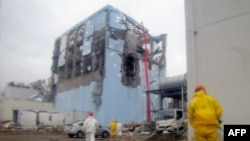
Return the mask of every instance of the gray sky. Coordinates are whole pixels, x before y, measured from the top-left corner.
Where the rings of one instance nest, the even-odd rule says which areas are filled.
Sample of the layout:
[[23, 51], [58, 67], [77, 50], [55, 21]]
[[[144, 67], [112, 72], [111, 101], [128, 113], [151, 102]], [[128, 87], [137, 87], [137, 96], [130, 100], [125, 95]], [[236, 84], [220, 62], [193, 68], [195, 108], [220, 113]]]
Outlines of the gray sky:
[[138, 22], [143, 22], [144, 26], [148, 29], [151, 35], [158, 35], [163, 33], [167, 33], [167, 76], [181, 75], [186, 73], [186, 46], [184, 0], [0, 0], [0, 91], [5, 87], [7, 83], [11, 81], [22, 82], [26, 84], [41, 79], [45, 79], [51, 77], [52, 54], [53, 52], [55, 39], [60, 36], [69, 29], [95, 12], [108, 4], [118, 9], [133, 18]]

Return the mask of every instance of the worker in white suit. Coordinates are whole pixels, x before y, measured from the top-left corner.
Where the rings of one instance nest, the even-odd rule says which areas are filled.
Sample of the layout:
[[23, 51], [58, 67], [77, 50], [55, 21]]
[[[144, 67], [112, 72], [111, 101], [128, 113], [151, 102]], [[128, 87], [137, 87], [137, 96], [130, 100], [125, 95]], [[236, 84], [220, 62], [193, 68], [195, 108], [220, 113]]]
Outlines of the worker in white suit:
[[122, 135], [122, 133], [123, 125], [121, 121], [118, 121], [116, 125], [116, 129], [118, 137], [121, 137]]
[[86, 137], [86, 141], [95, 141], [95, 136], [96, 130], [98, 126], [98, 122], [94, 117], [94, 113], [92, 112], [88, 112], [89, 116], [84, 122], [83, 129], [83, 130], [85, 133]]

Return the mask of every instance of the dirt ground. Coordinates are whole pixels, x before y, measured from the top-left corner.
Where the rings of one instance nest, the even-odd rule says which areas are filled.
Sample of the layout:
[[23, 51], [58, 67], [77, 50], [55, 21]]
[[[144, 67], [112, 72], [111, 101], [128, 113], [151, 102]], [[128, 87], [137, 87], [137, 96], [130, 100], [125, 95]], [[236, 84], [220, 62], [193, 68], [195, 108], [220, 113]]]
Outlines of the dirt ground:
[[[12, 131], [0, 131], [0, 141], [85, 141], [85, 138], [70, 138], [62, 133], [58, 133], [52, 132], [54, 133], [42, 132], [36, 132]], [[176, 136], [174, 135], [168, 135], [164, 134], [166, 135], [134, 135], [129, 137], [125, 136], [125, 135], [120, 138], [119, 137], [109, 138], [96, 138], [97, 141], [177, 141]]]

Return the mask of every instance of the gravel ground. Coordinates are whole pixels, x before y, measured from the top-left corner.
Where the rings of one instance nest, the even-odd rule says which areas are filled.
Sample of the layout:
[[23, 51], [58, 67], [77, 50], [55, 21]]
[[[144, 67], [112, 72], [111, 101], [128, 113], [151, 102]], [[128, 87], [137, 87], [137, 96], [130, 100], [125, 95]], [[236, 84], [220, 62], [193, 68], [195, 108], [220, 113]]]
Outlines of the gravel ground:
[[[85, 141], [85, 138], [70, 138], [66, 135], [62, 133], [58, 132], [38, 131], [0, 131], [0, 141]], [[96, 138], [97, 141], [176, 141], [181, 140], [180, 137], [177, 136], [173, 134], [163, 134], [159, 135], [157, 134], [155, 135], [134, 135], [129, 137], [125, 136], [125, 135], [119, 138], [120, 137], [104, 138]]]

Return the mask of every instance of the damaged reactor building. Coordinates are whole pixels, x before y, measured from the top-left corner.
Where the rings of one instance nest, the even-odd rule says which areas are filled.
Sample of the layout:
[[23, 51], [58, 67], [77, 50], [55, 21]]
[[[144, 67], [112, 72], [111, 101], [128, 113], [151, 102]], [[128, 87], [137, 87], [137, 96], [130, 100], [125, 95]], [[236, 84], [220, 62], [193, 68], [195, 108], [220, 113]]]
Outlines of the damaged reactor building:
[[[166, 69], [166, 34], [162, 34], [157, 36], [151, 36], [142, 25], [114, 7], [107, 5], [67, 31], [56, 39], [53, 55], [52, 70], [52, 96], [51, 101], [54, 101], [54, 108], [60, 110], [85, 111], [93, 111], [99, 122], [106, 125], [113, 120], [119, 120], [123, 122], [141, 121], [147, 117], [147, 102], [146, 83], [150, 88], [158, 85], [160, 78], [165, 77]], [[159, 108], [157, 95], [150, 95], [150, 103], [153, 108]]]

